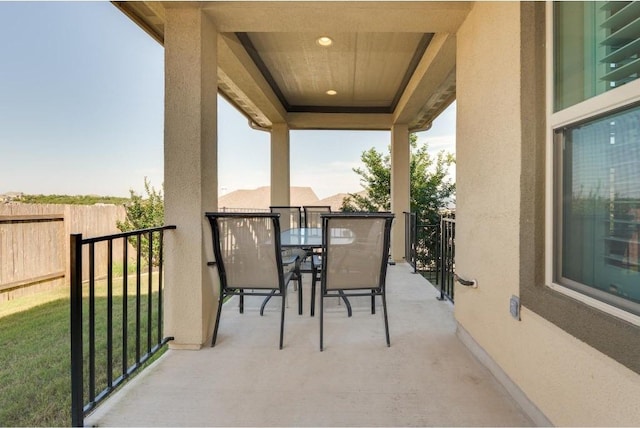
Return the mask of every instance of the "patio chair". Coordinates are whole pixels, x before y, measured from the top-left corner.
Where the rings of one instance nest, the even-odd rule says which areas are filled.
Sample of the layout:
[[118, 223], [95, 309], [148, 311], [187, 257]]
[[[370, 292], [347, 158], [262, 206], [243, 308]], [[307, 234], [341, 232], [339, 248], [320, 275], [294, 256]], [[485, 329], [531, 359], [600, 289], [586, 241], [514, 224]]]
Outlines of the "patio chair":
[[321, 228], [322, 224], [321, 215], [325, 213], [331, 213], [331, 206], [303, 206], [304, 214], [304, 219], [305, 227], [310, 228]]
[[[280, 214], [280, 230], [283, 231], [291, 229], [297, 229], [303, 227], [302, 220], [302, 215], [301, 208], [297, 206], [270, 206], [270, 212]], [[299, 256], [301, 260], [306, 256], [306, 252], [302, 249], [298, 248], [283, 248], [283, 256]]]
[[320, 318], [320, 350], [323, 351], [324, 298], [337, 298], [371, 296], [371, 313], [375, 315], [375, 297], [380, 296], [382, 300], [384, 322], [387, 346], [390, 346], [386, 299], [386, 272], [389, 253], [390, 231], [394, 215], [390, 213], [334, 213], [323, 215], [323, 257], [321, 281]]
[[290, 271], [284, 272], [280, 240], [279, 214], [267, 213], [231, 213], [209, 212], [205, 214], [211, 225], [215, 262], [208, 264], [216, 266], [220, 280], [219, 302], [211, 346], [215, 346], [221, 313], [222, 304], [227, 296], [238, 295], [240, 301], [239, 312], [244, 313], [244, 296], [282, 297], [279, 348], [283, 348], [283, 340], [286, 293], [288, 283], [293, 279], [299, 280], [300, 276], [296, 263]]
[[281, 231], [303, 227], [302, 220], [302, 212], [301, 207], [297, 206], [270, 206], [270, 211], [273, 213], [280, 213], [280, 227]]

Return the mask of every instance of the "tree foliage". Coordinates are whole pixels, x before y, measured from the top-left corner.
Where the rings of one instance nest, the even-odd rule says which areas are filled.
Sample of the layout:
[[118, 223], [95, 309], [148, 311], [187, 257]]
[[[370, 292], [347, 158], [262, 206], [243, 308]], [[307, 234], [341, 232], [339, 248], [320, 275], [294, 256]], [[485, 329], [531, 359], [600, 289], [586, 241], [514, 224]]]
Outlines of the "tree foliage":
[[[164, 225], [164, 204], [162, 190], [156, 190], [145, 177], [144, 184], [146, 198], [137, 194], [134, 190], [130, 190], [130, 202], [125, 205], [126, 217], [124, 221], [117, 221], [117, 226], [120, 231], [125, 232], [157, 227]], [[147, 235], [142, 235], [141, 240], [142, 256], [147, 264], [150, 260], [156, 267], [159, 263], [159, 255], [160, 243], [158, 239], [153, 240], [152, 256], [149, 257], [148, 250], [149, 240]], [[131, 237], [129, 241], [131, 245], [137, 246], [136, 237]]]
[[[440, 212], [453, 202], [455, 194], [455, 184], [447, 176], [450, 166], [456, 162], [453, 154], [442, 151], [435, 156], [430, 155], [426, 144], [418, 146], [416, 134], [410, 134], [410, 210], [416, 213], [421, 224], [438, 224]], [[353, 169], [361, 178], [360, 182], [365, 192], [350, 194], [343, 202], [342, 211], [388, 211], [391, 207], [390, 191], [391, 187], [391, 158], [389, 153], [384, 154], [372, 148], [362, 153], [361, 159], [365, 166]]]
[[[410, 211], [416, 213], [419, 227], [416, 231], [416, 262], [420, 270], [426, 271], [436, 269], [439, 238], [438, 232], [441, 212], [453, 203], [455, 195], [455, 185], [448, 177], [449, 168], [456, 162], [452, 154], [441, 151], [435, 157], [429, 154], [427, 145], [418, 146], [416, 134], [410, 134]], [[343, 202], [342, 211], [389, 211], [391, 207], [390, 193], [391, 185], [391, 163], [390, 154], [383, 154], [372, 148], [362, 153], [361, 159], [365, 166], [353, 169], [360, 177], [364, 192], [357, 194], [350, 194]]]

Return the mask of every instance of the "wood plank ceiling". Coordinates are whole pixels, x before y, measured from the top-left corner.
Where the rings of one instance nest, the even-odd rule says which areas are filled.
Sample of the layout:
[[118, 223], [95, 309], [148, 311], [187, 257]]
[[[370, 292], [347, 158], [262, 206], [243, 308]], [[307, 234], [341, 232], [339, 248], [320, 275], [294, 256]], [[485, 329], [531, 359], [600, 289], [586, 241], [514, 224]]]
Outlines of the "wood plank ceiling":
[[[238, 37], [288, 112], [383, 113], [392, 113], [430, 40], [433, 34], [405, 33], [332, 33], [328, 36], [305, 33], [239, 33]], [[319, 43], [320, 37], [328, 37], [332, 44], [324, 47]], [[332, 95], [327, 91], [336, 91]]]

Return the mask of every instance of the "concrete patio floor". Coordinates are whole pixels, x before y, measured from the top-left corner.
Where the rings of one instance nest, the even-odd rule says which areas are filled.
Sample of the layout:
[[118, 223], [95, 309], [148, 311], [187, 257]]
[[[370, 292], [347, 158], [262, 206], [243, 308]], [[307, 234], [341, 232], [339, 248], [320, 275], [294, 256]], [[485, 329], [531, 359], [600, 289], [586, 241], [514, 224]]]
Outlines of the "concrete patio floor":
[[297, 291], [290, 291], [285, 323], [284, 349], [278, 350], [279, 299], [272, 299], [263, 318], [258, 313], [259, 298], [246, 299], [245, 314], [239, 315], [234, 299], [223, 307], [217, 346], [196, 351], [170, 350], [151, 366], [107, 401], [84, 421], [88, 426], [533, 426], [532, 422], [493, 375], [474, 357], [457, 336], [452, 304], [436, 300], [436, 289], [419, 275], [412, 274], [409, 266], [402, 263], [388, 268], [388, 303], [391, 347], [386, 347], [381, 305], [372, 316], [369, 298], [352, 299], [353, 317], [347, 318], [345, 307], [333, 299], [325, 304], [325, 351], [319, 352], [319, 316], [309, 317], [309, 275], [305, 275], [304, 290], [304, 315], [297, 314]]

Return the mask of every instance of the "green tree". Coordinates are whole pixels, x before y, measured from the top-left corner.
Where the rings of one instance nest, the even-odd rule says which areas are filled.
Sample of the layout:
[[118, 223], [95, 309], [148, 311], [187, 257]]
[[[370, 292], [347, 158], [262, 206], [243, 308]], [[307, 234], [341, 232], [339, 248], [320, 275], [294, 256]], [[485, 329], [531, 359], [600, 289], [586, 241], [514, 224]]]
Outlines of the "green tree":
[[[450, 166], [456, 162], [452, 154], [441, 151], [434, 157], [429, 154], [427, 145], [418, 146], [416, 134], [410, 134], [410, 210], [416, 213], [421, 224], [438, 224], [440, 212], [453, 202], [455, 195], [455, 184], [447, 176]], [[361, 157], [364, 167], [354, 168], [354, 172], [360, 175], [364, 192], [359, 194], [350, 194], [343, 202], [342, 211], [369, 211], [390, 210], [391, 168], [390, 154], [384, 154], [372, 148], [362, 153]]]
[[[449, 167], [455, 163], [455, 157], [450, 153], [440, 152], [434, 157], [429, 154], [427, 145], [418, 146], [416, 134], [410, 134], [410, 211], [416, 213], [418, 224], [423, 225], [439, 225], [441, 212], [453, 202], [455, 197], [455, 184], [448, 177]], [[391, 180], [391, 165], [390, 154], [383, 154], [372, 148], [362, 153], [361, 159], [365, 166], [353, 169], [360, 177], [364, 192], [357, 194], [351, 194], [343, 200], [342, 211], [389, 211], [391, 204], [390, 198]], [[435, 268], [438, 242], [438, 226], [419, 227], [417, 231], [417, 262], [421, 269], [431, 269]]]
[[[117, 226], [120, 231], [125, 232], [157, 227], [164, 225], [164, 205], [162, 191], [155, 189], [145, 177], [144, 184], [146, 198], [130, 189], [130, 202], [125, 205], [126, 217], [124, 221], [117, 221]], [[160, 244], [159, 239], [154, 239], [151, 258], [148, 252], [149, 241], [148, 234], [144, 234], [141, 238], [142, 257], [146, 263], [152, 262], [155, 267], [159, 264], [159, 254]], [[136, 246], [137, 244], [136, 237], [131, 237], [129, 241], [131, 245]]]

